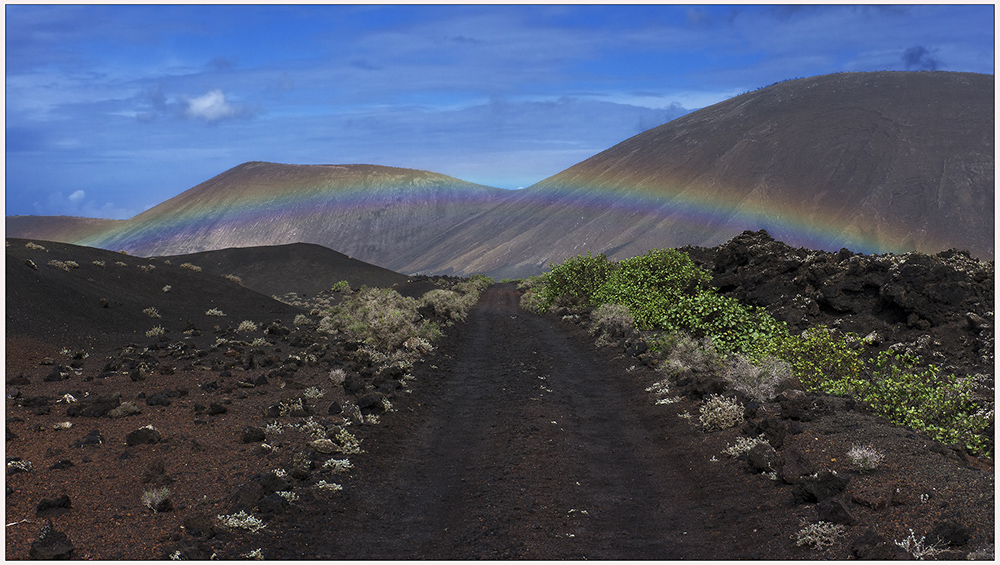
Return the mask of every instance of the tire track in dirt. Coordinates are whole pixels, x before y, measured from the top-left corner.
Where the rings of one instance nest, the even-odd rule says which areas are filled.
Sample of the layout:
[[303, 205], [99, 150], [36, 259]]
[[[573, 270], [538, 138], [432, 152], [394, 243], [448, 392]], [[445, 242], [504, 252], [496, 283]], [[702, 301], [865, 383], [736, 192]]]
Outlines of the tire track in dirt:
[[486, 291], [462, 328], [453, 328], [430, 365], [416, 371], [415, 390], [388, 433], [382, 433], [358, 460], [340, 501], [308, 503], [311, 523], [281, 526], [285, 558], [367, 559], [673, 559], [718, 557], [722, 548], [705, 540], [742, 544], [720, 525], [716, 501], [724, 500], [726, 480], [682, 455], [686, 447], [653, 438], [675, 426], [690, 426], [674, 416], [653, 429], [641, 412], [650, 408], [650, 398], [632, 383], [620, 383], [629, 361], [609, 359], [583, 347], [570, 329], [519, 309], [514, 285], [495, 285]]

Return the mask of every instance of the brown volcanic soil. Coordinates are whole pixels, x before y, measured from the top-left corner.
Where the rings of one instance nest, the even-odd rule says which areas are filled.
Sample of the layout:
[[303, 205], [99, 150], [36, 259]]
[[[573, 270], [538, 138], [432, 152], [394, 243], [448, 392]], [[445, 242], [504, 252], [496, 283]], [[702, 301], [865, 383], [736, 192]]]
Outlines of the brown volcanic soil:
[[[296, 310], [256, 317], [266, 331], [236, 332], [233, 315], [221, 322], [195, 320], [200, 335], [171, 331], [164, 341], [118, 333], [94, 340], [82, 354], [37, 331], [38, 323], [7, 324], [6, 458], [33, 462], [29, 473], [8, 466], [6, 505], [6, 559], [24, 559], [47, 521], [71, 540], [74, 556], [104, 559], [195, 558], [236, 558], [260, 547], [264, 558], [771, 558], [845, 558], [874, 547], [856, 542], [867, 530], [890, 541], [905, 538], [910, 527], [921, 536], [945, 521], [959, 526], [950, 558], [992, 546], [994, 525], [992, 463], [969, 458], [915, 433], [880, 421], [845, 399], [788, 393], [786, 401], [766, 404], [750, 415], [755, 426], [786, 432], [776, 447], [785, 456], [796, 450], [807, 460], [807, 471], [833, 469], [850, 482], [837, 496], [856, 521], [845, 537], [824, 553], [796, 547], [791, 537], [803, 521], [816, 522], [820, 505], [795, 501], [792, 493], [805, 488], [746, 471], [745, 463], [721, 453], [745, 431], [737, 428], [708, 434], [678, 415], [697, 414], [699, 399], [693, 394], [672, 405], [657, 405], [645, 389], [660, 379], [648, 354], [640, 361], [616, 348], [596, 348], [587, 332], [573, 322], [524, 313], [512, 285], [494, 285], [462, 324], [447, 328], [435, 351], [412, 370], [413, 381], [358, 361], [349, 345], [286, 321]], [[307, 447], [308, 436], [294, 429], [265, 433], [269, 449], [243, 430], [270, 422], [304, 425], [310, 417], [330, 433], [342, 427], [360, 439], [364, 453], [348, 456], [355, 467], [341, 476], [321, 468], [329, 457]], [[844, 458], [850, 444], [871, 442], [886, 453], [887, 461], [872, 474], [858, 475]], [[67, 415], [116, 394], [139, 407], [141, 413], [120, 418]], [[368, 404], [363, 411], [381, 422], [346, 425], [339, 407], [349, 401], [360, 407], [375, 386], [393, 404], [389, 413]], [[268, 527], [256, 533], [224, 528], [211, 517], [243, 508], [262, 518]], [[303, 412], [269, 417], [264, 413], [278, 402], [300, 398], [308, 385], [324, 389], [325, 397], [306, 401]], [[139, 500], [143, 492], [167, 484], [173, 509], [154, 514]], [[123, 284], [115, 299], [143, 304], [161, 296], [160, 288]], [[85, 318], [51, 307], [44, 312], [82, 335], [91, 329]], [[133, 434], [149, 424], [160, 432], [158, 443], [137, 443]], [[10, 273], [24, 261], [9, 262], [16, 244], [8, 248], [8, 308], [17, 283]], [[312, 487], [320, 479], [343, 484], [344, 491], [332, 494]], [[41, 511], [38, 503], [63, 495], [71, 502]], [[285, 507], [274, 490], [293, 491], [300, 499]], [[344, 387], [331, 384], [330, 368], [346, 370]], [[203, 298], [189, 307], [196, 313], [208, 307]], [[59, 401], [68, 392], [80, 401], [67, 405]], [[238, 308], [226, 295], [218, 307]], [[270, 471], [287, 470], [284, 480]], [[70, 429], [52, 428], [68, 420]]]

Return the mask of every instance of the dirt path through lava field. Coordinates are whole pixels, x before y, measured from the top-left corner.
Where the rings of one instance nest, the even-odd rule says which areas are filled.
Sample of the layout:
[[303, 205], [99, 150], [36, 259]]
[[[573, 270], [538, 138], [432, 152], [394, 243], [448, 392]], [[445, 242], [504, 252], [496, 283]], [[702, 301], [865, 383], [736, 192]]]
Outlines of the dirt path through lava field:
[[[307, 501], [305, 512], [287, 516], [271, 530], [283, 558], [366, 559], [641, 559], [718, 558], [749, 542], [723, 526], [725, 485], [734, 482], [701, 462], [688, 444], [691, 426], [678, 417], [652, 414], [652, 399], [631, 378], [650, 370], [623, 358], [612, 359], [588, 345], [581, 330], [521, 311], [513, 285], [496, 285], [487, 290], [463, 327], [451, 329], [431, 363], [416, 372], [415, 391], [396, 414], [386, 414], [384, 431], [359, 457], [340, 501]], [[671, 426], [689, 428], [672, 440]]]

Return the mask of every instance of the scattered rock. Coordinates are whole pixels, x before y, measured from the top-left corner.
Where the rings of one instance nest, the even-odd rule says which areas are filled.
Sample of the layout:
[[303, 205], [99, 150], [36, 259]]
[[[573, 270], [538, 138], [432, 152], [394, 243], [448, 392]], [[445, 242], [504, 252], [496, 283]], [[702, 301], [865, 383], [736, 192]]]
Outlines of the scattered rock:
[[65, 459], [59, 459], [48, 468], [51, 470], [63, 470], [74, 466], [71, 460]]
[[267, 438], [263, 429], [251, 426], [247, 426], [242, 429], [241, 438], [242, 443], [255, 443], [262, 442]]
[[324, 454], [331, 454], [337, 452], [339, 449], [337, 445], [330, 439], [323, 438], [309, 442], [308, 445], [317, 452]]
[[146, 398], [145, 403], [150, 406], [169, 406], [171, 402], [167, 393], [163, 392], [158, 392], [151, 395]]
[[207, 411], [208, 415], [215, 415], [224, 414], [229, 410], [224, 406], [217, 402], [211, 402], [208, 407]]
[[843, 524], [851, 527], [857, 523], [857, 519], [843, 503], [838, 498], [829, 498], [819, 503], [816, 508], [818, 519], [830, 523]]
[[814, 470], [813, 466], [803, 453], [793, 447], [784, 451], [784, 463], [778, 471], [778, 477], [787, 484], [795, 484], [799, 482], [801, 478], [812, 474]]
[[263, 488], [258, 481], [252, 481], [238, 485], [231, 491], [229, 498], [230, 507], [228, 513], [234, 513], [242, 510], [250, 513], [256, 504], [265, 494]]
[[70, 559], [75, 548], [66, 534], [55, 530], [50, 519], [43, 527], [38, 539], [32, 543], [29, 552], [29, 558], [35, 560], [59, 560]]
[[754, 446], [747, 454], [747, 462], [752, 472], [758, 473], [775, 471], [780, 468], [783, 462], [781, 457], [769, 443], [762, 443]]
[[157, 430], [151, 426], [145, 426], [126, 435], [126, 446], [141, 445], [154, 445], [162, 441], [162, 434]]
[[260, 512], [264, 514], [283, 514], [289, 505], [288, 500], [277, 494], [271, 494], [261, 499], [257, 504], [257, 507]]
[[853, 556], [859, 559], [866, 560], [877, 560], [881, 561], [890, 560], [912, 560], [913, 558], [910, 554], [901, 547], [890, 541], [870, 528], [857, 537], [851, 542], [850, 549]]
[[88, 417], [100, 417], [107, 414], [121, 404], [120, 400], [121, 394], [116, 392], [110, 395], [102, 396], [98, 396], [88, 401], [84, 400], [72, 404], [67, 408], [66, 415], [73, 417], [77, 416]]
[[897, 489], [895, 484], [879, 484], [867, 485], [859, 487], [851, 495], [852, 502], [877, 510], [882, 510], [888, 508], [892, 503]]
[[967, 527], [951, 520], [945, 520], [937, 523], [930, 531], [926, 537], [927, 542], [932, 544], [936, 542], [942, 545], [953, 546], [965, 546], [969, 541], [970, 537], [970, 533]]
[[195, 512], [185, 516], [183, 520], [183, 526], [188, 534], [198, 537], [205, 537], [210, 538], [215, 536], [216, 530], [212, 517], [202, 512]]
[[804, 477], [799, 483], [795, 484], [792, 491], [793, 497], [796, 503], [810, 503], [819, 502], [840, 494], [846, 487], [850, 479], [829, 470], [823, 470], [814, 475]]
[[107, 415], [110, 418], [121, 418], [141, 413], [141, 409], [137, 405], [130, 401], [126, 401], [108, 412]]
[[86, 435], [80, 439], [72, 443], [70, 447], [97, 446], [104, 444], [104, 438], [100, 431], [95, 429], [91, 431]]
[[269, 472], [261, 477], [258, 481], [262, 487], [264, 492], [269, 494], [280, 491], [285, 491], [291, 489], [291, 483], [273, 472]]
[[36, 508], [36, 516], [49, 515], [57, 513], [64, 513], [72, 508], [71, 501], [68, 495], [64, 494], [56, 498], [50, 499], [44, 499], [40, 501]]

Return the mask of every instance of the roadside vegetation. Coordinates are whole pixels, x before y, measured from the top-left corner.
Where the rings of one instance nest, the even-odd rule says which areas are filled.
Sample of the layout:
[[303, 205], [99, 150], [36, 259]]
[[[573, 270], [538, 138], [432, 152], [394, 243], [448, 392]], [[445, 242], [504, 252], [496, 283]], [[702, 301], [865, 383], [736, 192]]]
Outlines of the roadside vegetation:
[[697, 346], [697, 358], [717, 364], [719, 372], [738, 389], [758, 401], [770, 400], [778, 383], [795, 378], [806, 391], [851, 396], [894, 423], [925, 432], [943, 443], [961, 445], [971, 452], [992, 457], [993, 443], [991, 430], [994, 417], [993, 404], [975, 396], [973, 378], [946, 373], [934, 364], [920, 365], [916, 357], [889, 349], [880, 351], [858, 335], [818, 326], [796, 335], [762, 308], [747, 305], [712, 288], [710, 272], [698, 267], [683, 251], [668, 248], [615, 262], [602, 255], [580, 255], [551, 266], [547, 273], [520, 282], [522, 308], [540, 314], [559, 308], [593, 308], [594, 332], [620, 337], [630, 331], [638, 331], [649, 348], [665, 357], [668, 366], [676, 350]]

